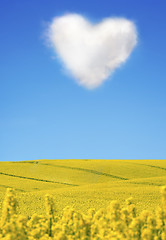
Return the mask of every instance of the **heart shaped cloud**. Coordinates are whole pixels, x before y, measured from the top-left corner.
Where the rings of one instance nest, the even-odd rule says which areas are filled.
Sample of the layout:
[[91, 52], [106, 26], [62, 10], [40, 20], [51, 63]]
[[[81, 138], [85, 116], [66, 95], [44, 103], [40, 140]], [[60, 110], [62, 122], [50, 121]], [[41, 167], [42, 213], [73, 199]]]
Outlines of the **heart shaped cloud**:
[[52, 46], [65, 65], [65, 66], [72, 74], [78, 83], [88, 88], [94, 88], [98, 86], [109, 77], [114, 70], [126, 61], [137, 42], [137, 35], [136, 28], [133, 22], [130, 21], [123, 18], [110, 18], [104, 19], [100, 24], [93, 24], [86, 20], [83, 16], [76, 14], [68, 14], [63, 16], [54, 18], [48, 29], [48, 37]]

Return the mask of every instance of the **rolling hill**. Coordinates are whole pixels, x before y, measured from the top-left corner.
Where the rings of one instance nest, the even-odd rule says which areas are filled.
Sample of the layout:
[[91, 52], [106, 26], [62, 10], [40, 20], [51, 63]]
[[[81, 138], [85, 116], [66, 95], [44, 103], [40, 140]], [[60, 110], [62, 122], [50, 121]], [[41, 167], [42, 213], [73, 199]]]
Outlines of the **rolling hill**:
[[35, 212], [41, 214], [44, 210], [44, 195], [48, 193], [52, 194], [55, 200], [58, 214], [62, 213], [62, 209], [68, 205], [72, 206], [85, 212], [90, 208], [94, 208], [98, 209], [107, 206], [112, 200], [117, 199], [123, 204], [126, 199], [132, 196], [137, 207], [138, 211], [145, 209], [153, 210], [160, 201], [160, 186], [166, 185], [166, 160], [90, 160], [87, 159], [83, 160], [39, 160], [31, 161], [9, 162], [0, 162], [0, 205], [1, 205], [7, 188], [15, 188], [18, 199], [20, 204], [19, 208], [19, 212], [28, 215], [30, 215]]

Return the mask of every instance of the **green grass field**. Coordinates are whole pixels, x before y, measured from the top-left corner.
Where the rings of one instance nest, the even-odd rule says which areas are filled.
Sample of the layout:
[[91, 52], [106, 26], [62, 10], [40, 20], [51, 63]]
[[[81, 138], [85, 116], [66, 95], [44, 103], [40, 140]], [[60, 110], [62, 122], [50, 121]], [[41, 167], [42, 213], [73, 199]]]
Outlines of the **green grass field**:
[[57, 208], [57, 213], [61, 214], [63, 208], [68, 205], [81, 210], [86, 213], [87, 209], [92, 208], [98, 209], [107, 206], [112, 200], [117, 199], [123, 204], [127, 198], [132, 196], [139, 212], [144, 209], [154, 210], [156, 206], [160, 204], [160, 186], [166, 185], [166, 160], [38, 160], [36, 161], [6, 162], [0, 162], [0, 208], [6, 191], [7, 187], [15, 188], [20, 205], [19, 208], [19, 212], [26, 215], [30, 215], [35, 212], [38, 214], [42, 214], [45, 208], [44, 201], [44, 197], [46, 193], [52, 194], [55, 200]]

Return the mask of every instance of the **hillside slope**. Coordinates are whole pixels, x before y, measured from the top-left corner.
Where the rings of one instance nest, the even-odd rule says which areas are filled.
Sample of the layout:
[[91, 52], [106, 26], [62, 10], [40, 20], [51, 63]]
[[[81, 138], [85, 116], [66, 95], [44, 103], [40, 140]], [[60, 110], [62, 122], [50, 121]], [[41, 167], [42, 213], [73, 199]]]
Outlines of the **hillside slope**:
[[153, 209], [160, 200], [160, 190], [159, 186], [166, 185], [166, 160], [38, 160], [34, 161], [8, 162], [0, 162], [0, 204], [1, 204], [7, 187], [11, 187], [16, 189], [20, 204], [19, 210], [21, 213], [32, 214], [33, 212], [42, 213], [44, 208], [44, 196], [47, 192], [53, 195], [57, 204], [57, 211], [61, 212], [63, 208], [67, 205], [73, 206], [78, 209], [85, 211], [90, 207], [99, 208], [108, 205], [111, 200], [116, 199], [120, 200], [123, 203], [125, 199], [131, 196], [133, 197], [137, 206], [138, 210], [146, 209]]

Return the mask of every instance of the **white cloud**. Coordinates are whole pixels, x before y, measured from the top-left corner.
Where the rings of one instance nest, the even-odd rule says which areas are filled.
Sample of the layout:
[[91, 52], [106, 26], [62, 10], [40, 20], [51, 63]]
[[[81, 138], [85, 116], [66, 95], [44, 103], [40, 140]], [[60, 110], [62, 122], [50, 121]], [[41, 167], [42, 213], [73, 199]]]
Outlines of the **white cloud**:
[[137, 42], [137, 35], [136, 28], [133, 22], [130, 21], [123, 18], [108, 18], [97, 24], [92, 24], [82, 16], [77, 14], [68, 14], [60, 17], [55, 17], [49, 26], [48, 31], [48, 37], [49, 41], [56, 52], [63, 62], [65, 66], [71, 73], [78, 83], [90, 89], [94, 88], [102, 84], [111, 74], [119, 66], [126, 61], [135, 46]]

